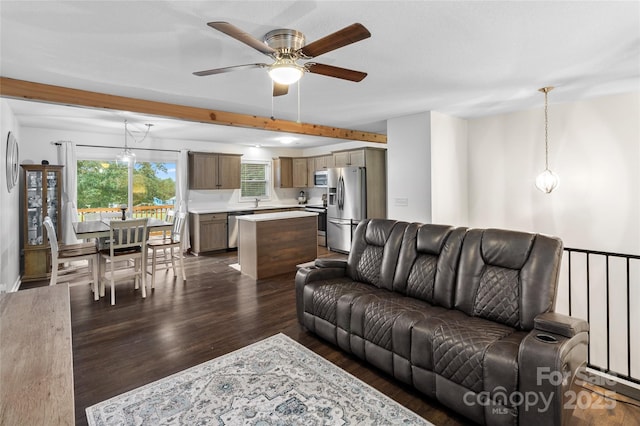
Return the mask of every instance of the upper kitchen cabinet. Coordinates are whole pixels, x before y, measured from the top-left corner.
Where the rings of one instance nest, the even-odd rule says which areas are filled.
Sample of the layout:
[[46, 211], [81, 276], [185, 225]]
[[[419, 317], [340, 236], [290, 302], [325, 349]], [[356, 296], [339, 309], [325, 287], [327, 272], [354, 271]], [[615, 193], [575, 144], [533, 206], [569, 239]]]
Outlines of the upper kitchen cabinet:
[[273, 158], [274, 180], [274, 186], [277, 188], [304, 188], [313, 186], [313, 175], [315, 168], [315, 157], [302, 157], [298, 158], [286, 157]]
[[329, 168], [336, 167], [335, 164], [334, 158], [332, 154], [328, 154], [330, 155], [326, 155], [315, 157], [314, 158], [315, 167], [315, 171], [321, 171], [326, 170]]
[[336, 167], [342, 167], [353, 166], [366, 167], [366, 149], [356, 149], [358, 150], [341, 151], [333, 152], [333, 160]]
[[293, 182], [293, 187], [297, 188], [308, 187], [308, 182], [307, 165], [308, 161], [307, 158], [293, 158], [293, 172], [292, 176]]
[[273, 159], [274, 187], [279, 188], [293, 188], [293, 158], [289, 157], [281, 157]]
[[189, 152], [189, 189], [240, 189], [241, 155], [197, 152]]
[[307, 187], [314, 187], [314, 183], [315, 179], [314, 180], [315, 170], [315, 162], [316, 158], [314, 157], [310, 157], [306, 159], [307, 161]]

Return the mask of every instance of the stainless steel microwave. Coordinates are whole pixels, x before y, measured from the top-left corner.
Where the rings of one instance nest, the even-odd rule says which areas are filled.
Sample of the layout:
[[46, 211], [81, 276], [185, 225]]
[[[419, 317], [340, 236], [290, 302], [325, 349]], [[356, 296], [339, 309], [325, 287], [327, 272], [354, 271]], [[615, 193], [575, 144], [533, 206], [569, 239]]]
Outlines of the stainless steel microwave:
[[318, 171], [314, 172], [314, 186], [317, 187], [327, 187], [328, 183], [328, 171], [324, 170], [326, 171]]

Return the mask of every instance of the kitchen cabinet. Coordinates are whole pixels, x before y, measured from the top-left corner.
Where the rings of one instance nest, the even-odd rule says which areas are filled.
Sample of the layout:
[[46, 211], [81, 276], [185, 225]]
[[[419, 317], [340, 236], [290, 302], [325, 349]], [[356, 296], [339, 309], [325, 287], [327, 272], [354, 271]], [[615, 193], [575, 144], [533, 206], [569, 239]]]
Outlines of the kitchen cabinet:
[[23, 234], [22, 244], [24, 251], [24, 273], [21, 281], [30, 281], [47, 278], [51, 267], [50, 250], [46, 233], [43, 223], [45, 217], [49, 216], [53, 222], [57, 235], [61, 235], [61, 223], [62, 217], [61, 210], [62, 166], [50, 165], [41, 165], [23, 164], [22, 167], [24, 174], [23, 196], [24, 200], [23, 209]]
[[289, 157], [281, 157], [273, 159], [274, 187], [279, 188], [293, 188], [293, 158]]
[[339, 151], [333, 153], [333, 160], [336, 167], [344, 167], [351, 166], [366, 167], [366, 161], [365, 157], [366, 153], [366, 149], [357, 149], [359, 150]]
[[241, 155], [194, 152], [189, 152], [189, 189], [240, 189], [240, 182]]
[[307, 187], [312, 188], [310, 187], [314, 187], [315, 164], [315, 157], [309, 157], [311, 158], [307, 158]]
[[334, 159], [332, 154], [328, 154], [330, 155], [325, 155], [316, 157], [314, 158], [315, 162], [315, 171], [323, 171], [328, 169], [329, 168], [336, 167]]
[[317, 218], [309, 213], [303, 212], [295, 213], [278, 213], [264, 214], [257, 216], [239, 216], [239, 227], [238, 262], [243, 273], [257, 280], [297, 270], [297, 265], [312, 261], [318, 256], [316, 222]]
[[293, 171], [292, 175], [293, 185], [294, 188], [302, 188], [308, 186], [307, 167], [307, 158], [293, 158]]
[[203, 252], [226, 249], [228, 246], [227, 213], [201, 214], [190, 213], [190, 221], [191, 251], [196, 255]]

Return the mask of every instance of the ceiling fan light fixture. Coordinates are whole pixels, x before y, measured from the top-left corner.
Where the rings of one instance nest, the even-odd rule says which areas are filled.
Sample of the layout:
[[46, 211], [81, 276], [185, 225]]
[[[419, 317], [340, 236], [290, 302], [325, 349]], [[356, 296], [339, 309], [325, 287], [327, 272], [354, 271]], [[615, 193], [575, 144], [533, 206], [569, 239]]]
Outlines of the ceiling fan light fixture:
[[286, 85], [290, 85], [295, 83], [300, 80], [304, 72], [303, 68], [292, 61], [279, 61], [268, 67], [269, 69], [268, 73], [273, 81], [279, 84]]

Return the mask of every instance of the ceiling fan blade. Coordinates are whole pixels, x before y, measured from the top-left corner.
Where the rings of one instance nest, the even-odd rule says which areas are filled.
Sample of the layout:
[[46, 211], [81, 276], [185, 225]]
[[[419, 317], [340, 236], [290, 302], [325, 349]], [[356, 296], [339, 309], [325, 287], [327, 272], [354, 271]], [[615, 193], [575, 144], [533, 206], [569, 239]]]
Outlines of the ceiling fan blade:
[[280, 84], [275, 82], [273, 84], [273, 96], [279, 96], [286, 95], [288, 92], [289, 85]]
[[299, 49], [299, 53], [308, 58], [313, 58], [328, 52], [362, 40], [370, 37], [371, 33], [360, 23], [355, 23], [313, 42]]
[[249, 64], [233, 66], [213, 69], [195, 72], [192, 73], [197, 76], [205, 76], [230, 72], [243, 69], [256, 68], [262, 68], [268, 66], [267, 64], [258, 63], [254, 64]]
[[216, 21], [207, 23], [207, 25], [230, 36], [247, 45], [267, 55], [271, 55], [276, 53], [276, 51], [261, 41], [237, 27], [227, 22]]
[[359, 82], [364, 79], [367, 75], [367, 73], [334, 66], [324, 64], [314, 63], [308, 63], [304, 65], [308, 72], [352, 81]]

